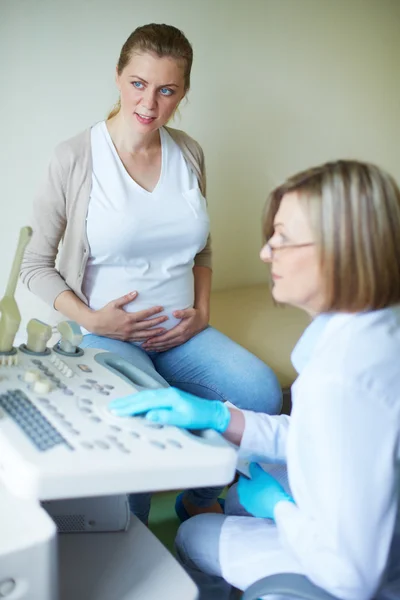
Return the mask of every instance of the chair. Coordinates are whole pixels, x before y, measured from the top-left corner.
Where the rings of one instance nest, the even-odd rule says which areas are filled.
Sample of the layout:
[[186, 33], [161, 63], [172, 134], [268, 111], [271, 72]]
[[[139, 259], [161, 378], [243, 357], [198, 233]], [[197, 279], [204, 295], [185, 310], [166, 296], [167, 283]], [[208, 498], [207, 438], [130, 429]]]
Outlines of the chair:
[[304, 600], [338, 600], [337, 598], [312, 583], [304, 576], [297, 574], [287, 573], [289, 574], [282, 574], [272, 575], [259, 580], [250, 586], [243, 594], [242, 600], [258, 600], [269, 595], [280, 595], [294, 597]]

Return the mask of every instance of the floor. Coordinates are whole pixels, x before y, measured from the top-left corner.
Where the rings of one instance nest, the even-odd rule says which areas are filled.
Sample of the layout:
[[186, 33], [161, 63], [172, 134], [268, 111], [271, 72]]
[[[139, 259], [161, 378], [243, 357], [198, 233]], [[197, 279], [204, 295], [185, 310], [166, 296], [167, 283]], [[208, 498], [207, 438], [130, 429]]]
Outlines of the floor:
[[[173, 491], [171, 492], [165, 492], [157, 493], [153, 495], [149, 521], [149, 526], [151, 530], [170, 551], [174, 554], [174, 541], [180, 522], [174, 510], [176, 496], [181, 492]], [[225, 497], [226, 489], [220, 496]]]
[[174, 541], [180, 522], [175, 513], [174, 507], [176, 495], [180, 492], [164, 492], [154, 494], [152, 501], [149, 524], [151, 530], [169, 550], [173, 553], [173, 549]]

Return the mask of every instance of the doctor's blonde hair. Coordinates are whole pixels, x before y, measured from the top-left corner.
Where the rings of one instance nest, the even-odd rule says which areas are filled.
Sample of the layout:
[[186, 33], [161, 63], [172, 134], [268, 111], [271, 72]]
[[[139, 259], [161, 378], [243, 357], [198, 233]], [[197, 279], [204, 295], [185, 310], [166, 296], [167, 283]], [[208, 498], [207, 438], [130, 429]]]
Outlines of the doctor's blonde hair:
[[263, 231], [266, 241], [272, 236], [274, 229], [274, 219], [283, 196], [290, 192], [296, 192], [304, 202], [310, 218], [315, 241], [319, 252], [325, 299], [324, 311], [356, 312], [383, 308], [400, 302], [400, 190], [393, 178], [383, 170], [374, 165], [351, 160], [341, 160], [327, 163], [299, 173], [289, 178], [281, 185], [271, 192], [265, 207], [263, 219]]

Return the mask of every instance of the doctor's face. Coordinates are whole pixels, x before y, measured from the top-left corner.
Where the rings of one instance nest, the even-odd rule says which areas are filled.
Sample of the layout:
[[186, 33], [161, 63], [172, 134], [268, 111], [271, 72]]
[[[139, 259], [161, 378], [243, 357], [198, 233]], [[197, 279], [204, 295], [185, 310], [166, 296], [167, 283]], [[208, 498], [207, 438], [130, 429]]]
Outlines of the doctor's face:
[[274, 220], [274, 233], [262, 249], [259, 256], [263, 262], [270, 263], [273, 283], [272, 295], [276, 301], [298, 307], [313, 315], [319, 313], [323, 304], [322, 279], [318, 252], [311, 226], [310, 218], [307, 212], [307, 203], [295, 192], [284, 194]]

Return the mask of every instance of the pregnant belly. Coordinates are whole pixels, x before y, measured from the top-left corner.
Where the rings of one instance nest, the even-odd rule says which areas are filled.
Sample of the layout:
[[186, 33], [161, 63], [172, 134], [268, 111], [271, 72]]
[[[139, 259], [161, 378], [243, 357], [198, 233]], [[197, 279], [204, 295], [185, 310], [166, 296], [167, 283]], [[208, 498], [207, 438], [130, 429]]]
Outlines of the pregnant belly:
[[124, 309], [129, 313], [137, 312], [159, 306], [164, 309], [154, 317], [165, 315], [169, 318], [161, 326], [169, 330], [180, 322], [172, 315], [174, 311], [192, 307], [194, 302], [194, 284], [192, 268], [178, 277], [155, 281], [151, 278], [141, 277], [140, 281], [111, 279], [99, 270], [96, 274], [95, 279], [85, 276], [86, 282], [84, 289], [85, 294], [88, 299], [89, 305], [93, 310], [99, 310], [111, 301], [119, 298], [133, 291], [139, 292], [136, 299], [125, 305]]

